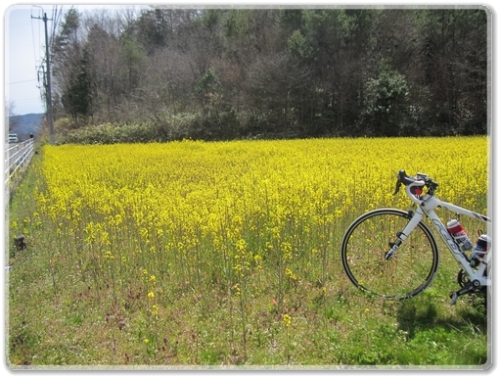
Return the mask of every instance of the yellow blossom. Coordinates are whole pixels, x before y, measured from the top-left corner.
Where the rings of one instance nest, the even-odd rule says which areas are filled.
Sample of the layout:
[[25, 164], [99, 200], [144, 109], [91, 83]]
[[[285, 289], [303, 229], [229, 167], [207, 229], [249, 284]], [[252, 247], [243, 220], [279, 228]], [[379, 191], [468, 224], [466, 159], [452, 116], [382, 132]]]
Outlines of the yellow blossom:
[[285, 327], [289, 327], [291, 325], [292, 321], [291, 316], [287, 314], [284, 314], [282, 317], [282, 322]]

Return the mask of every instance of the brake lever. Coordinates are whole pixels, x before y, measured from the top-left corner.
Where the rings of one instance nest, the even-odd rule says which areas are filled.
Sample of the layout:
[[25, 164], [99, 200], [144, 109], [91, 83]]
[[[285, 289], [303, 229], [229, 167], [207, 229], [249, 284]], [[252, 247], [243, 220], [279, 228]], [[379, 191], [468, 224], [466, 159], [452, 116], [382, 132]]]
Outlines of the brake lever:
[[395, 192], [392, 194], [395, 195], [399, 192], [401, 185], [402, 184], [400, 180], [398, 179], [396, 183]]

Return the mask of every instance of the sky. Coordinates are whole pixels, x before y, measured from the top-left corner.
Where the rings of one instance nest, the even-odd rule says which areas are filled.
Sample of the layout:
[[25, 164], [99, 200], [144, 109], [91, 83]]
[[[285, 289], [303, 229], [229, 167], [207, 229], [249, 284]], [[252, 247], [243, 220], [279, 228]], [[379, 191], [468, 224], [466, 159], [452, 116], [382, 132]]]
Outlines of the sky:
[[45, 28], [43, 18], [45, 13], [47, 17], [47, 28], [50, 33], [54, 26], [52, 19], [52, 13], [56, 6], [64, 12], [75, 6], [83, 12], [95, 9], [111, 7], [105, 5], [69, 3], [65, 5], [54, 2], [49, 5], [38, 4], [33, 1], [32, 5], [22, 5], [14, 4], [4, 8], [4, 57], [5, 69], [4, 73], [5, 87], [4, 99], [7, 106], [11, 106], [11, 112], [16, 115], [21, 115], [33, 113], [44, 113], [46, 108], [45, 104], [41, 97], [41, 89], [43, 74], [46, 70], [45, 55]]
[[[43, 17], [42, 8], [27, 6], [17, 6], [8, 9], [4, 16], [6, 37], [5, 46], [5, 65], [6, 103], [14, 103], [13, 114], [43, 113], [45, 108], [40, 95], [39, 83], [37, 77], [37, 70], [41, 67], [44, 54], [44, 21], [31, 17]], [[51, 10], [47, 8], [48, 16]]]

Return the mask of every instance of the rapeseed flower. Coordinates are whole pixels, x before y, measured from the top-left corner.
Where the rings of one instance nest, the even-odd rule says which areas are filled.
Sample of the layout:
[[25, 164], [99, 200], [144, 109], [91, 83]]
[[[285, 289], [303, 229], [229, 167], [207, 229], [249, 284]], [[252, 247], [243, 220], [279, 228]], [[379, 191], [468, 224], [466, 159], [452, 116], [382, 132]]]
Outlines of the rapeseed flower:
[[285, 313], [282, 317], [282, 324], [286, 327], [290, 327], [292, 323], [292, 319], [290, 315], [286, 314]]
[[[325, 276], [337, 247], [334, 241], [340, 239], [347, 224], [369, 209], [380, 207], [408, 208], [408, 201], [404, 195], [392, 196], [396, 174], [402, 168], [410, 174], [424, 171], [440, 183], [437, 193], [442, 199], [484, 214], [488, 213], [488, 137], [441, 138], [318, 139], [283, 141], [251, 141], [211, 143], [192, 141], [125, 145], [85, 146], [44, 146], [41, 182], [35, 191], [37, 216], [21, 224], [10, 222], [12, 232], [28, 231], [34, 224], [47, 223], [63, 237], [71, 230], [71, 239], [79, 248], [74, 257], [74, 266], [89, 267], [89, 261], [106, 266], [95, 266], [95, 272], [117, 277], [115, 269], [123, 275], [123, 283], [138, 279], [149, 288], [148, 299], [161, 289], [151, 272], [168, 274], [174, 285], [189, 282], [227, 282], [230, 288], [238, 282], [243, 293], [247, 286], [244, 281], [265, 275], [290, 279]], [[374, 236], [368, 233], [365, 237], [375, 243]]]

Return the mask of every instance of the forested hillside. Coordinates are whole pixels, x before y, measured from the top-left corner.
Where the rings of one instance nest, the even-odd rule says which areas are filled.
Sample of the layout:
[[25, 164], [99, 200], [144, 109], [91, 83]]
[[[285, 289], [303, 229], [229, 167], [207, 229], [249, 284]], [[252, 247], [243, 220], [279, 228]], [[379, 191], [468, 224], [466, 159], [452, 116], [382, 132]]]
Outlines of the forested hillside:
[[70, 120], [71, 128], [108, 123], [124, 125], [146, 123], [161, 131], [165, 139], [193, 138], [208, 140], [263, 136], [289, 137], [332, 136], [467, 135], [488, 133], [488, 44], [489, 12], [486, 8], [322, 9], [290, 8], [202, 9], [154, 8], [139, 11], [127, 10], [117, 13], [79, 13], [74, 8], [66, 13], [52, 43], [54, 113], [56, 118]]

